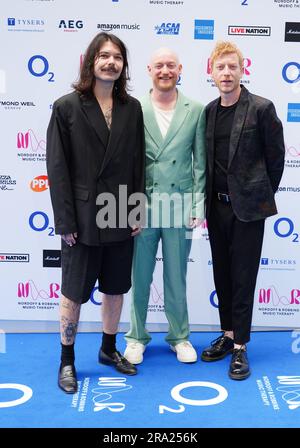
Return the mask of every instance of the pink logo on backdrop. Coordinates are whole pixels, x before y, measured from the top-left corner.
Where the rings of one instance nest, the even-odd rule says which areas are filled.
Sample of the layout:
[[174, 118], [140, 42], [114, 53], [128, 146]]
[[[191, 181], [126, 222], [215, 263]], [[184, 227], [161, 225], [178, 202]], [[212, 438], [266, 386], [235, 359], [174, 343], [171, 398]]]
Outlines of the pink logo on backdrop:
[[20, 149], [26, 149], [30, 148], [31, 150], [35, 152], [39, 150], [46, 150], [46, 141], [37, 137], [32, 129], [29, 129], [28, 131], [24, 133], [22, 132], [18, 132], [17, 137], [17, 148]]
[[[251, 59], [247, 58], [244, 58], [243, 61], [244, 64], [243, 73], [246, 76], [250, 76], [251, 72], [249, 71], [249, 67], [250, 67], [252, 63]], [[207, 74], [210, 75], [211, 75], [211, 70], [210, 57], [207, 62]]]
[[18, 282], [18, 290], [17, 292], [18, 298], [28, 298], [33, 300], [37, 300], [44, 299], [42, 300], [54, 299], [59, 299], [60, 285], [57, 283], [50, 283], [49, 289], [45, 290], [43, 289], [39, 289], [36, 285], [33, 280], [29, 280], [26, 282]]
[[300, 289], [293, 289], [286, 295], [280, 295], [274, 285], [273, 285], [268, 288], [263, 288], [259, 289], [259, 304], [268, 304], [276, 306], [279, 305], [283, 306], [296, 305], [300, 305]]
[[300, 157], [300, 145], [299, 143], [298, 147], [294, 146], [286, 146], [286, 153], [288, 156], [295, 157]]

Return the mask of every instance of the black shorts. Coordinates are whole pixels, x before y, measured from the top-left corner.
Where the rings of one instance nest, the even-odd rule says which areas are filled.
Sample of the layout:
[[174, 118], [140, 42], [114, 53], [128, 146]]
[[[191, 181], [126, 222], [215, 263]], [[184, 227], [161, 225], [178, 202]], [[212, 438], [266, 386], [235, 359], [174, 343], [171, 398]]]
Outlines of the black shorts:
[[120, 295], [128, 292], [131, 287], [131, 273], [133, 250], [133, 238], [124, 241], [98, 246], [88, 246], [79, 242], [70, 247], [62, 240], [61, 264], [62, 266], [62, 278], [61, 293], [67, 298], [77, 303], [84, 303], [88, 301], [98, 278], [100, 292], [111, 295]]

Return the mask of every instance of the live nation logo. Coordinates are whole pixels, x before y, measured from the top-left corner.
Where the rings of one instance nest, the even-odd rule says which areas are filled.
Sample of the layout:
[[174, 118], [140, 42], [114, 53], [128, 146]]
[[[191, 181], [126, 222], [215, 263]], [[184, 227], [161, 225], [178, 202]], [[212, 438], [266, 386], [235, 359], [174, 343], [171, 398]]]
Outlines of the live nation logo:
[[36, 284], [34, 280], [31, 279], [26, 281], [18, 283], [17, 290], [18, 305], [25, 310], [47, 310], [56, 309], [59, 305], [60, 289], [60, 285], [57, 283], [50, 283], [45, 289], [41, 289], [39, 285]]
[[19, 253], [0, 253], [0, 262], [28, 262], [30, 261], [30, 257], [29, 254]]
[[23, 132], [21, 131], [17, 133], [17, 139], [16, 144], [18, 151], [17, 155], [22, 161], [33, 162], [46, 162], [46, 141], [38, 137], [35, 132], [31, 128], [27, 131]]

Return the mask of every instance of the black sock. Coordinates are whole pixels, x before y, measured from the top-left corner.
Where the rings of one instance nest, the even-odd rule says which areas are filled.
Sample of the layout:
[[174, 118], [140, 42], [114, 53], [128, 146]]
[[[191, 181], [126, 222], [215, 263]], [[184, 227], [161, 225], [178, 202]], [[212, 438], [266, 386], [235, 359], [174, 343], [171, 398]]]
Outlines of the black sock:
[[64, 367], [67, 365], [74, 365], [75, 358], [74, 349], [74, 343], [70, 345], [65, 345], [61, 343], [61, 366]]
[[108, 355], [114, 353], [116, 350], [116, 334], [107, 334], [104, 332], [103, 331], [102, 339], [102, 343], [101, 348], [104, 353]]

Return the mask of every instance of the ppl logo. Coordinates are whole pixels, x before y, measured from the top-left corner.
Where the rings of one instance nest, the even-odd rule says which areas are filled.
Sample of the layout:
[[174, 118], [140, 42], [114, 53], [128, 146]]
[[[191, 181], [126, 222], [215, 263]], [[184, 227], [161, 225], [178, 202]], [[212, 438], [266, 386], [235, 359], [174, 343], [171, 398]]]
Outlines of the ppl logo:
[[178, 35], [180, 30], [180, 23], [163, 23], [160, 25], [155, 26], [155, 27], [156, 34], [163, 35], [161, 34], [168, 35]]
[[30, 186], [31, 190], [35, 192], [41, 192], [46, 191], [49, 187], [48, 178], [49, 177], [45, 175], [41, 175], [36, 177], [31, 181]]
[[258, 302], [261, 304], [269, 304], [273, 306], [279, 306], [300, 305], [300, 289], [293, 289], [286, 295], [280, 295], [274, 285], [272, 285], [268, 288], [260, 288], [258, 295]]
[[76, 20], [78, 21], [72, 20], [62, 20], [64, 19], [60, 20], [59, 25], [58, 27], [66, 32], [77, 32], [78, 30], [83, 28], [83, 24], [82, 20]]
[[282, 70], [282, 76], [284, 80], [288, 83], [296, 83], [300, 81], [300, 63], [296, 62], [292, 61], [294, 62], [289, 62], [285, 64]]
[[45, 289], [39, 289], [33, 280], [29, 280], [25, 282], [18, 282], [17, 297], [20, 298], [26, 299], [28, 298], [34, 300], [40, 300], [57, 299], [59, 298], [60, 286], [58, 283], [50, 283], [49, 288]]
[[[243, 74], [247, 76], [250, 76], [251, 72], [250, 72], [249, 68], [252, 64], [252, 60], [248, 58], [244, 58], [243, 61]], [[208, 58], [207, 65], [207, 74], [210, 75], [211, 75], [212, 71], [211, 66], [211, 62], [210, 58]]]
[[20, 149], [29, 149], [29, 148], [34, 152], [41, 150], [46, 151], [46, 141], [38, 138], [32, 129], [30, 129], [26, 132], [18, 132], [17, 137], [17, 148]]

